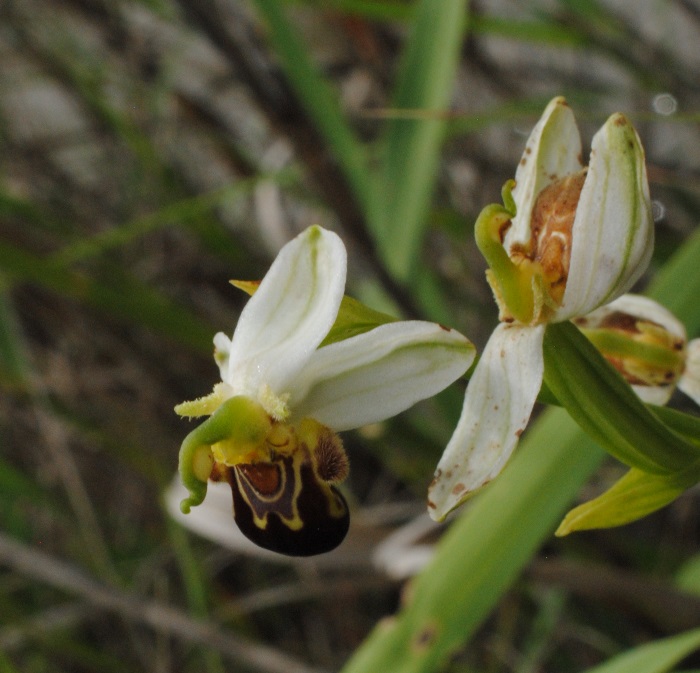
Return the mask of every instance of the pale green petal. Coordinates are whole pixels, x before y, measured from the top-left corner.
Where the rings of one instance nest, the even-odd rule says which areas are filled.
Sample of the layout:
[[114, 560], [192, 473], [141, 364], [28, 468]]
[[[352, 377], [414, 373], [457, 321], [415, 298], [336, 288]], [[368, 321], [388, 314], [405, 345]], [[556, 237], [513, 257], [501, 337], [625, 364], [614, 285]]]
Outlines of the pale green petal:
[[517, 211], [504, 242], [507, 251], [515, 243], [526, 245], [530, 242], [532, 210], [538, 195], [543, 189], [556, 180], [581, 170], [581, 143], [573, 112], [563, 97], [557, 97], [550, 102], [539, 121], [531, 132], [515, 176], [516, 185], [512, 192]]
[[651, 255], [654, 239], [653, 223], [643, 148], [633, 127], [622, 114], [614, 114], [593, 138], [589, 168], [578, 206], [573, 226], [570, 266], [562, 307], [555, 314], [555, 320], [564, 320], [585, 314], [621, 295], [629, 289], [645, 270]]
[[437, 467], [436, 474], [429, 491], [429, 515], [436, 520], [441, 520], [464, 500], [499, 474], [507, 462], [528, 422], [541, 385], [544, 367], [542, 348], [545, 326], [528, 327], [501, 323], [493, 332], [469, 383], [460, 419]]
[[229, 354], [229, 369], [223, 380], [231, 385], [236, 393], [256, 395], [264, 383], [276, 394], [284, 393], [289, 383], [305, 365], [334, 323], [344, 291], [347, 261], [344, 245], [337, 235], [314, 225], [283, 247], [259, 287], [242, 312], [231, 342]]
[[462, 334], [433, 323], [417, 321], [388, 323], [363, 334], [320, 348], [294, 382], [290, 402], [295, 418], [310, 417], [338, 431], [354, 428], [389, 418], [408, 408], [418, 401], [433, 396], [466, 372], [474, 359], [475, 348]]

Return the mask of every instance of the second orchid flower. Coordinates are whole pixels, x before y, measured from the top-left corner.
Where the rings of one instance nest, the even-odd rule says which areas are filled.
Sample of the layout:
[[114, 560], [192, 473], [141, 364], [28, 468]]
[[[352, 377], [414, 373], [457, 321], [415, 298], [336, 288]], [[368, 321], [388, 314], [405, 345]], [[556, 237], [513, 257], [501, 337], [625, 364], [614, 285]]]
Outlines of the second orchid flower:
[[643, 150], [634, 128], [622, 114], [613, 114], [593, 138], [589, 168], [581, 166], [581, 142], [573, 114], [563, 98], [554, 98], [531, 133], [513, 182], [507, 183], [503, 190], [504, 204], [485, 207], [476, 224], [476, 242], [490, 267], [486, 275], [499, 307], [501, 321], [492, 334], [471, 379], [458, 425], [439, 463], [429, 494], [429, 513], [439, 521], [475, 491], [493, 479], [506, 464], [528, 422], [544, 376], [543, 342], [547, 325], [583, 316], [628, 291], [646, 268], [653, 248], [653, 224]]

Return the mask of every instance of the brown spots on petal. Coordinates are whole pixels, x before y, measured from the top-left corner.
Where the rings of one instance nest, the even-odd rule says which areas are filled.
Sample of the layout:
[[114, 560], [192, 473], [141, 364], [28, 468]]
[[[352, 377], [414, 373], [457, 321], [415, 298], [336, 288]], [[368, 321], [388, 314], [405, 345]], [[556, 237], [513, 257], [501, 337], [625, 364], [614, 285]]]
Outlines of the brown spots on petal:
[[524, 431], [525, 430], [521, 428], [521, 429], [516, 430], [515, 435], [519, 439], [522, 435]]
[[[438, 469], [435, 473], [429, 485], [429, 489], [431, 489], [436, 486], [436, 485], [438, 481], [442, 476], [442, 470]], [[435, 508], [435, 505], [429, 502], [427, 506]]]
[[466, 486], [462, 483], [458, 483], [453, 487], [452, 492], [453, 495], [457, 496], [466, 491]]

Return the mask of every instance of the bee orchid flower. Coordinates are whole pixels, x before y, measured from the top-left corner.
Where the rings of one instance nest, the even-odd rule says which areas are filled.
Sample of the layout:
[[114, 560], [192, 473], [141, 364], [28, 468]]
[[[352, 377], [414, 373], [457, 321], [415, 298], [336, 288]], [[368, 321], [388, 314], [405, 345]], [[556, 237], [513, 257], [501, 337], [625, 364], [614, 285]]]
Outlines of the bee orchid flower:
[[514, 179], [503, 187], [503, 205], [487, 205], [478, 218], [475, 229], [476, 243], [489, 264], [487, 276], [499, 308], [499, 323], [490, 338], [469, 383], [461, 417], [439, 463], [429, 491], [429, 513], [439, 521], [474, 492], [494, 478], [505, 466], [528, 422], [544, 376], [543, 341], [547, 325], [583, 316], [628, 291], [647, 266], [653, 246], [653, 224], [643, 150], [634, 128], [622, 114], [613, 114], [593, 138], [588, 168], [583, 167], [581, 142], [573, 113], [562, 97], [551, 101], [529, 137]]
[[393, 321], [328, 344], [328, 335], [337, 319], [344, 293], [346, 274], [346, 250], [338, 235], [314, 225], [284, 246], [243, 310], [231, 340], [221, 332], [215, 336], [215, 357], [222, 378], [210, 395], [175, 407], [181, 416], [210, 416], [183, 440], [178, 468], [189, 495], [180, 503], [183, 514], [204, 501], [208, 481], [227, 481], [232, 488], [234, 517], [243, 534], [261, 547], [289, 555], [304, 556], [329, 551], [342, 541], [350, 524], [347, 503], [337, 487], [348, 474], [348, 461], [338, 432], [387, 419], [445, 388], [467, 370], [475, 356], [472, 344], [457, 332], [432, 323], [417, 321]]

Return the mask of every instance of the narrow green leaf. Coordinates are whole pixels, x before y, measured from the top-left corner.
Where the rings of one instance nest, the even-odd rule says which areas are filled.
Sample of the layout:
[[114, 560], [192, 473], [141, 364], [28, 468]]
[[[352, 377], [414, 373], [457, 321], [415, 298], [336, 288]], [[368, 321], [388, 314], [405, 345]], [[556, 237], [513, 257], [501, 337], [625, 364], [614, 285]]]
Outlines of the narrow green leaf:
[[28, 363], [26, 353], [21, 338], [15, 314], [5, 292], [0, 292], [0, 381], [12, 385], [22, 386], [26, 381], [28, 373]]
[[691, 474], [654, 475], [632, 468], [608, 490], [598, 497], [575, 508], [568, 513], [556, 531], [556, 535], [563, 536], [575, 531], [620, 526], [638, 520], [671, 503], [689, 487], [697, 481], [698, 469], [693, 470]]
[[700, 629], [696, 629], [668, 638], [642, 645], [626, 652], [599, 666], [589, 669], [585, 673], [663, 673], [669, 670], [687, 656], [700, 648]]
[[325, 79], [321, 77], [309, 56], [309, 51], [290, 24], [279, 0], [253, 0], [269, 28], [269, 36], [286, 74], [310, 117], [326, 141], [333, 156], [339, 163], [356, 197], [363, 208], [365, 216], [369, 224], [376, 222], [375, 193], [365, 151], [347, 122], [340, 108], [337, 95]]
[[378, 0], [307, 0], [307, 4], [320, 7], [327, 11], [331, 9], [341, 13], [358, 16], [375, 21], [409, 21], [413, 14], [413, 5], [395, 0], [382, 2]]
[[474, 17], [472, 30], [475, 34], [484, 35], [494, 35], [513, 39], [524, 42], [533, 42], [539, 45], [545, 44], [572, 47], [582, 47], [588, 44], [584, 36], [574, 29], [570, 27], [557, 24], [552, 21], [518, 21], [509, 16], [505, 17], [482, 15]]
[[392, 118], [388, 124], [383, 155], [384, 169], [382, 186], [383, 206], [382, 226], [378, 243], [384, 259], [392, 273], [401, 281], [409, 280], [416, 261], [427, 225], [427, 217], [437, 175], [439, 157], [445, 130], [445, 120], [439, 117], [449, 108], [464, 30], [467, 0], [443, 0], [438, 3], [428, 0], [421, 0], [416, 8], [411, 35], [405, 51], [393, 106], [399, 110], [421, 110], [422, 118]]
[[664, 425], [641, 401], [622, 378], [604, 359], [592, 344], [569, 322], [548, 325], [544, 341], [545, 381], [549, 389], [587, 434], [614, 456], [627, 465], [656, 474], [666, 474], [684, 469], [700, 457], [700, 450]]

